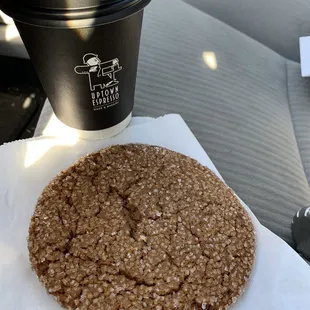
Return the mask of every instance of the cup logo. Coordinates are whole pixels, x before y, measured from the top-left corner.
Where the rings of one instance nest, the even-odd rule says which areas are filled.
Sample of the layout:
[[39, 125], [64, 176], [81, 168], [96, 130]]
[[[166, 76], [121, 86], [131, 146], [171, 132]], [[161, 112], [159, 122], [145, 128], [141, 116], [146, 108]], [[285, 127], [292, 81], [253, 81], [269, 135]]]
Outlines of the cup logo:
[[74, 69], [75, 72], [80, 75], [88, 75], [89, 84], [91, 95], [92, 103], [95, 111], [105, 109], [114, 106], [119, 103], [119, 81], [117, 80], [116, 73], [122, 70], [122, 68], [119, 63], [119, 59], [116, 58], [108, 61], [102, 62], [98, 56], [98, 55], [92, 53], [88, 53], [83, 56], [83, 65], [76, 66]]

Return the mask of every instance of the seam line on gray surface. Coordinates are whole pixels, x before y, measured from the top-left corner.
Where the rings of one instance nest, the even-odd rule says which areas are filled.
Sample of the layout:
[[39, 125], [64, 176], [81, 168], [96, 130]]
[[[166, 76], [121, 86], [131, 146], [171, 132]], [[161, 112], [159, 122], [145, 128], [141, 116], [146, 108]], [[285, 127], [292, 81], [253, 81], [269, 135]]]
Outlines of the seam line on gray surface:
[[201, 9], [190, 3], [186, 2], [185, 2], [182, 0], [183, 3], [206, 15], [224, 24], [228, 27], [232, 29], [242, 35], [248, 38], [253, 41], [254, 41], [262, 46], [275, 54], [285, 60], [287, 60], [297, 63], [299, 62], [293, 59], [290, 59], [284, 56], [277, 51], [260, 41], [248, 34], [236, 28], [230, 24], [229, 24], [218, 17], [217, 17], [212, 14]]
[[309, 185], [308, 181], [307, 174], [306, 176], [305, 164], [304, 164], [300, 150], [300, 146], [298, 141], [293, 116], [291, 104], [290, 97], [289, 86], [288, 67], [288, 62], [289, 61], [285, 60], [286, 86], [287, 97], [288, 107], [291, 119], [293, 129], [296, 142], [300, 158], [300, 159], [304, 173], [307, 182]]

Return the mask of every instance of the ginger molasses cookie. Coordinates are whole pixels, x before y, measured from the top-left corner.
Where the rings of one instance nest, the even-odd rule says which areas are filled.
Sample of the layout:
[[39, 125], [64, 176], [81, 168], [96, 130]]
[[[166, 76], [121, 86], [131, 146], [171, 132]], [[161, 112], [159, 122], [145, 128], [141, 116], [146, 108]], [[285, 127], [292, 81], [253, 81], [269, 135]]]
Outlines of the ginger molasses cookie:
[[255, 248], [254, 230], [250, 218], [232, 191], [208, 169], [192, 159], [161, 147], [133, 144], [113, 146], [82, 158], [69, 168], [58, 175], [44, 190], [38, 201], [30, 224], [28, 245], [32, 267], [47, 290], [64, 308], [80, 310], [129, 310], [149, 309], [160, 310], [227, 309], [243, 292], [253, 264]]

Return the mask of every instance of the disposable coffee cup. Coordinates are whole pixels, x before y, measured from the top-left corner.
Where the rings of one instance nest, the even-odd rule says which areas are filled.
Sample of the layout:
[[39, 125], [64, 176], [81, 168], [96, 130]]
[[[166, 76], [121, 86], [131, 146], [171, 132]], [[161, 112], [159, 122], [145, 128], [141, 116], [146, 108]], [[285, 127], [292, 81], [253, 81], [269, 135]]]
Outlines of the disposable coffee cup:
[[93, 131], [101, 131], [100, 137], [104, 137], [104, 132], [115, 135], [126, 127], [130, 120], [133, 108], [143, 12], [144, 7], [148, 4], [150, 0], [44, 0], [25, 0], [17, 5], [14, 1], [1, 1], [0, 9], [13, 18], [54, 111], [58, 119], [66, 125], [84, 132]]

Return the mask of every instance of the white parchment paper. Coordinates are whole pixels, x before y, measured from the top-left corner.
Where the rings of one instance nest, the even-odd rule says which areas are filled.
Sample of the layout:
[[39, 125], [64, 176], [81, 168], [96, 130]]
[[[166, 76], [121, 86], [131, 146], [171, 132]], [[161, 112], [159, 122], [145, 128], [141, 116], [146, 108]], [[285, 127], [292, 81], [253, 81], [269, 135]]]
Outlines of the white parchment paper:
[[[130, 127], [118, 136], [108, 140], [94, 141], [80, 140], [73, 136], [60, 135], [56, 137], [43, 137], [11, 143], [0, 147], [0, 310], [60, 310], [61, 308], [52, 297], [47, 295], [44, 289], [30, 268], [26, 239], [30, 220], [37, 200], [43, 189], [57, 173], [66, 168], [81, 156], [113, 144], [140, 143], [159, 145], [193, 157], [219, 175], [218, 171], [180, 116], [176, 115], [168, 115], [158, 119], [134, 119]], [[310, 268], [287, 244], [260, 224], [251, 211], [245, 206], [249, 212], [255, 225], [257, 240], [257, 248], [256, 259], [251, 278], [243, 295], [231, 309], [236, 310], [299, 310], [309, 309], [310, 283]]]

